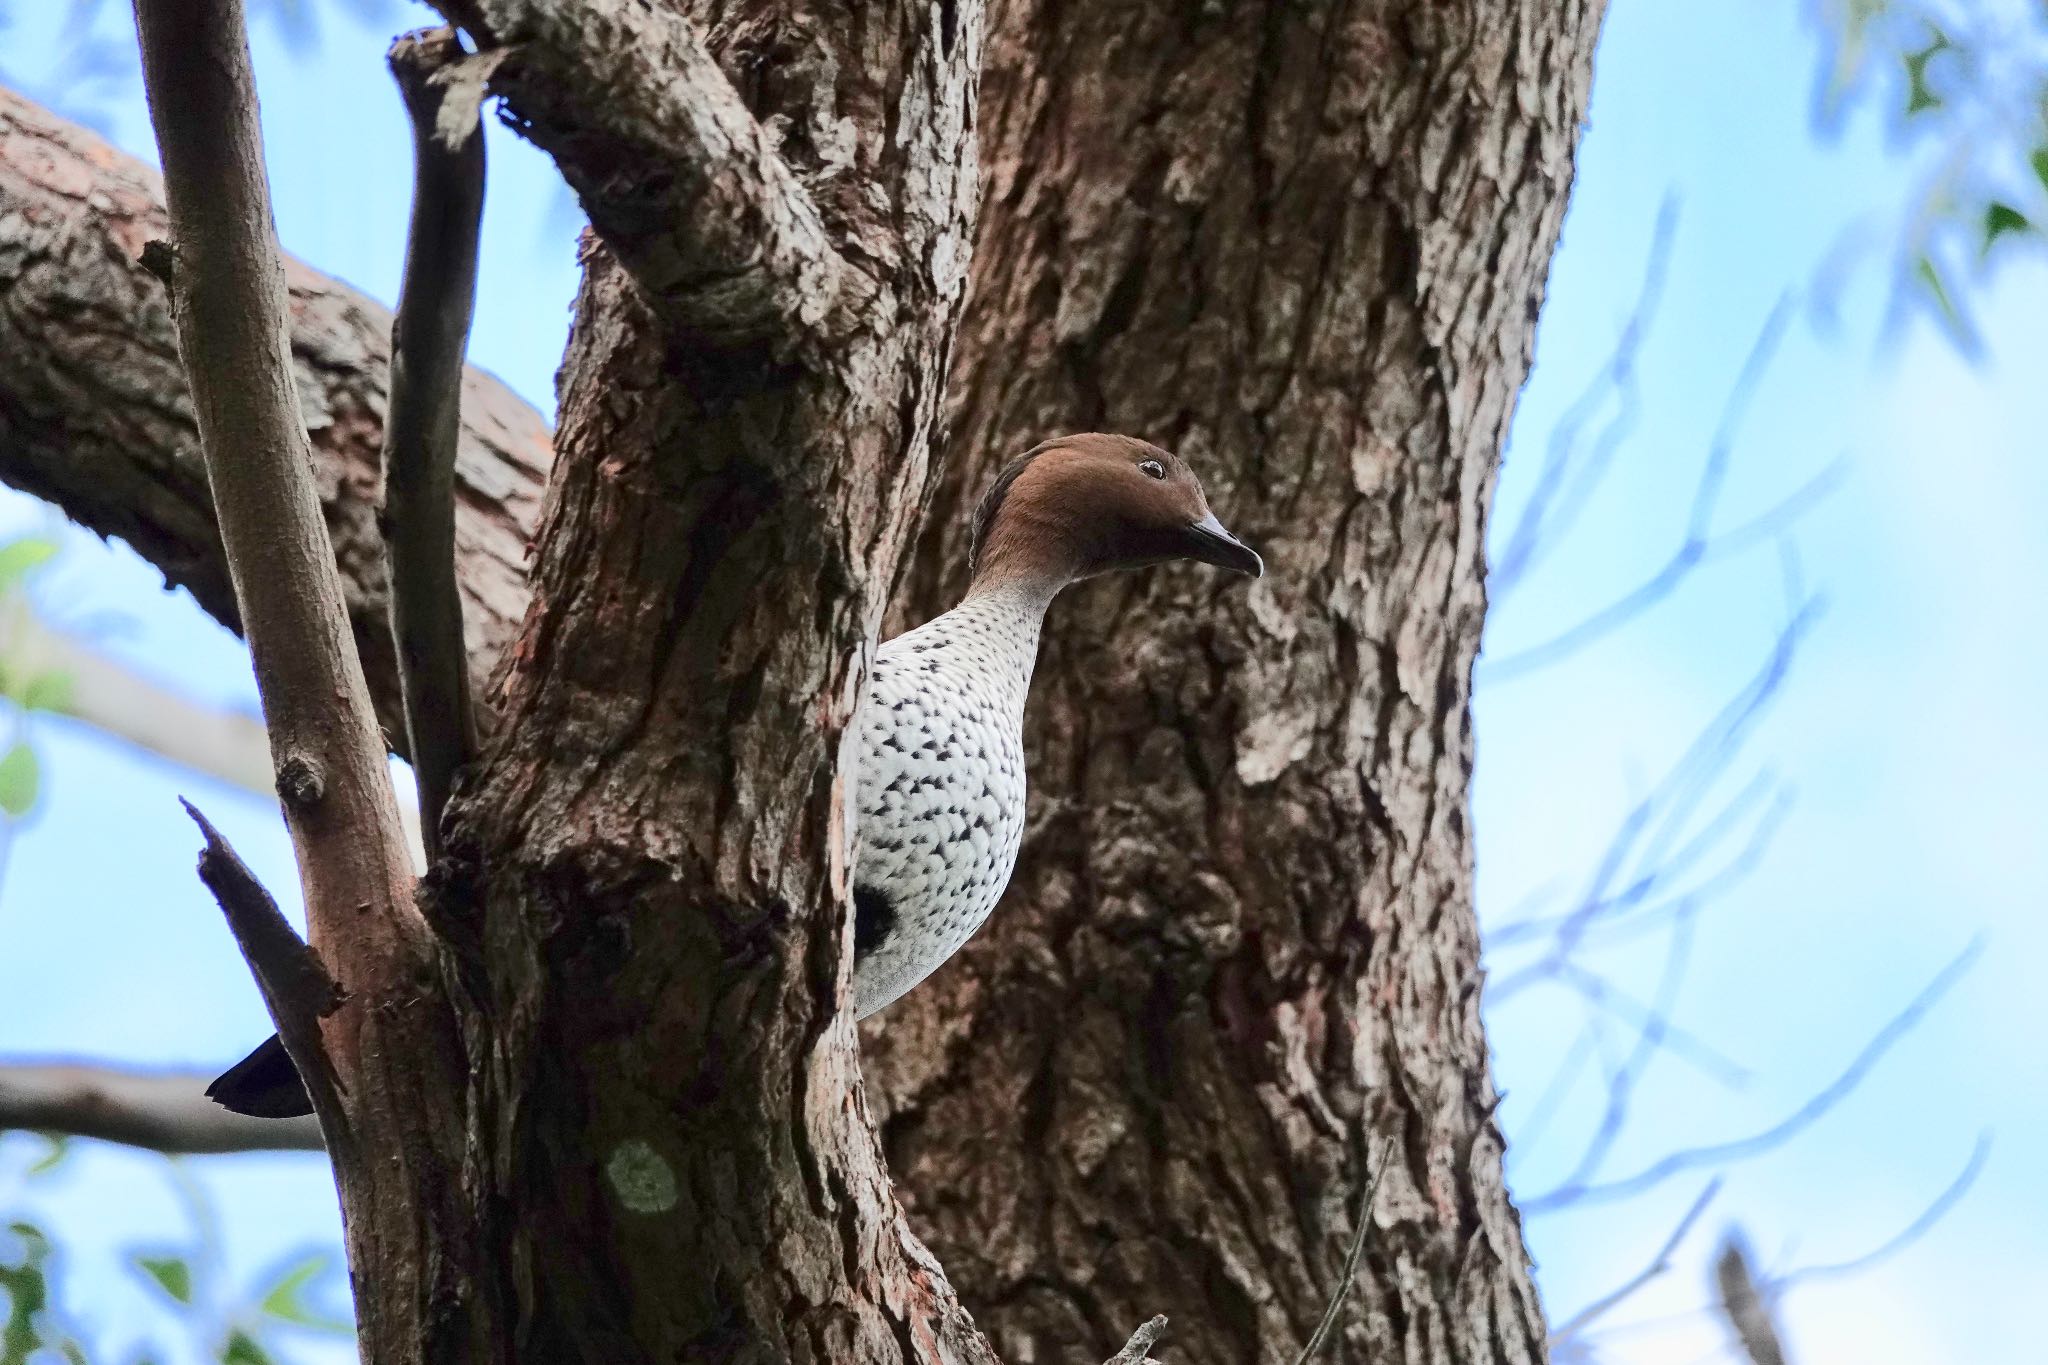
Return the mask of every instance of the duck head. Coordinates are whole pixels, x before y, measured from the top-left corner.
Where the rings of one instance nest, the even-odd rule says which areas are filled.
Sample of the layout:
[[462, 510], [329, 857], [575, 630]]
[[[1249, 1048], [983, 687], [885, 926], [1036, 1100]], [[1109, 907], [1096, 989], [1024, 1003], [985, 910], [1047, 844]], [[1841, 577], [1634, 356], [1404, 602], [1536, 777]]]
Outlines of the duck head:
[[1178, 456], [1140, 439], [1088, 432], [1046, 441], [1005, 466], [977, 508], [970, 555], [975, 588], [1023, 580], [1052, 590], [1103, 572], [1187, 558], [1258, 578], [1264, 572], [1261, 557], [1231, 534], [1210, 509], [1197, 477]]

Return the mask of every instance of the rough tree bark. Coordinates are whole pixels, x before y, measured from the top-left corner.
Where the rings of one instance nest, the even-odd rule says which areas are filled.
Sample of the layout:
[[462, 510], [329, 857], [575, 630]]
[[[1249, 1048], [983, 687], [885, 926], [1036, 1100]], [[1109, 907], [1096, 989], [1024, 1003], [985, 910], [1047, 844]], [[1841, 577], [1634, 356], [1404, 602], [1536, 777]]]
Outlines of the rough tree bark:
[[[229, 628], [239, 628], [175, 341], [168, 294], [139, 262], [144, 244], [168, 237], [159, 175], [93, 136], [0, 88], [0, 479], [56, 504], [82, 526], [126, 541]], [[300, 407], [312, 436], [322, 508], [340, 565], [355, 636], [386, 732], [401, 746], [404, 734], [390, 634], [383, 548], [374, 522], [392, 314], [357, 291], [288, 259], [287, 276]], [[457, 489], [458, 533], [472, 678], [487, 679], [525, 612], [525, 551], [552, 454], [546, 421], [490, 375], [472, 368], [465, 378]]]
[[985, 187], [973, 285], [954, 376], [951, 456], [906, 598], [913, 619], [948, 602], [959, 581], [965, 506], [998, 460], [1046, 431], [1133, 431], [1193, 460], [1227, 520], [1268, 556], [1269, 574], [1245, 594], [1175, 571], [1102, 581], [1054, 608], [1030, 713], [1033, 816], [1019, 871], [1001, 909], [960, 961], [866, 1029], [864, 1064], [885, 1123], [890, 1165], [918, 1223], [1006, 1360], [1069, 1358], [1134, 1314], [1166, 1312], [1178, 1360], [1286, 1361], [1315, 1326], [1351, 1236], [1362, 1175], [1360, 1126], [1392, 1150], [1342, 1354], [1379, 1363], [1541, 1359], [1543, 1329], [1503, 1176], [1482, 1032], [1466, 794], [1471, 765], [1468, 684], [1484, 613], [1482, 537], [1501, 441], [1528, 362], [1541, 286], [1566, 200], [1600, 7], [1597, 1], [1344, 5], [1007, 2], [994, 7], [982, 104]]
[[[862, 1102], [851, 1025], [833, 1004], [843, 985], [845, 832], [835, 771], [886, 591], [927, 486], [940, 383], [962, 292], [974, 199], [973, 99], [981, 46], [979, 6], [865, 8], [791, 18], [763, 5], [705, 17], [609, 3], [570, 12], [506, 1], [461, 9], [527, 135], [555, 155], [596, 229], [562, 383], [562, 425], [532, 568], [533, 602], [512, 653], [499, 726], [451, 814], [444, 862], [422, 900], [445, 949], [445, 971], [428, 984], [344, 953], [334, 964], [351, 991], [336, 1020], [440, 1000], [460, 1034], [457, 1059], [432, 1027], [337, 1063], [351, 1141], [333, 1142], [353, 1263], [364, 1353], [375, 1360], [647, 1360], [732, 1355], [843, 1360], [988, 1359], [986, 1346], [900, 1215]], [[422, 1189], [410, 1222], [355, 1202], [362, 1172], [401, 1163]], [[403, 1112], [381, 1102], [408, 1075], [441, 1073], [466, 1070], [467, 1093]], [[311, 904], [315, 937], [337, 938]]]
[[[1490, 1122], [1465, 826], [1466, 682], [1479, 631], [1484, 508], [1568, 182], [1598, 3], [1386, 3], [1360, 15], [1322, 7], [1012, 0], [999, 8], [981, 105], [988, 180], [946, 472], [906, 594], [912, 616], [946, 605], [959, 576], [961, 508], [995, 460], [1050, 431], [1112, 426], [1178, 445], [1275, 567], [1249, 598], [1170, 572], [1095, 586], [1056, 607], [1035, 704], [1033, 835], [1011, 896], [966, 958], [888, 1013], [864, 1043], [899, 1187], [1008, 1359], [1091, 1359], [1156, 1308], [1176, 1317], [1171, 1349], [1187, 1360], [1286, 1359], [1313, 1327], [1349, 1238], [1366, 1131], [1394, 1150], [1341, 1350], [1355, 1360], [1538, 1360], [1543, 1336]], [[892, 1359], [979, 1353], [936, 1268], [903, 1229], [861, 1125], [842, 1028], [824, 1017], [842, 946], [834, 937], [832, 752], [860, 669], [846, 650], [874, 626], [923, 489], [967, 221], [978, 10], [967, 3], [819, 15], [756, 4], [701, 5], [693, 26], [639, 6], [589, 4], [576, 32], [509, 0], [450, 10], [514, 52], [497, 80], [534, 139], [555, 154], [599, 226], [564, 381], [561, 445], [503, 727], [451, 830], [457, 857], [430, 897], [473, 1067], [461, 1192], [476, 1228], [438, 1230], [452, 1261], [399, 1288], [438, 1304], [448, 1358], [767, 1354]], [[730, 238], [677, 240], [677, 153], [755, 156], [729, 106], [695, 103], [694, 32], [768, 128], [785, 167], [733, 190], [775, 245], [755, 260]], [[757, 278], [827, 283], [832, 307], [763, 305]], [[694, 72], [671, 97], [647, 72]]]

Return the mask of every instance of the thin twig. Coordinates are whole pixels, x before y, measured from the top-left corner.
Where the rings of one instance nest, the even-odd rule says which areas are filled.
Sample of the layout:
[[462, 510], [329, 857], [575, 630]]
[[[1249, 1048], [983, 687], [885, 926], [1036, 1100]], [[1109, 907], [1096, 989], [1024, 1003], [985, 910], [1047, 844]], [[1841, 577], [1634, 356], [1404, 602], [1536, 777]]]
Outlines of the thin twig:
[[1792, 298], [1781, 297], [1758, 334], [1726, 402], [1697, 481], [1682, 539], [1664, 563], [1633, 589], [1550, 639], [1511, 653], [1481, 658], [1474, 676], [1483, 683], [1504, 681], [1540, 670], [1588, 646], [1635, 619], [1668, 596], [1700, 564], [1739, 551], [1776, 534], [1807, 511], [1837, 483], [1845, 467], [1837, 460], [1770, 509], [1730, 532], [1715, 533], [1713, 524], [1732, 459], [1737, 428], [1775, 355], [1791, 315]]
[[466, 59], [453, 29], [441, 28], [402, 35], [387, 55], [412, 123], [416, 181], [403, 282], [393, 332], [389, 406], [383, 442], [383, 527], [390, 570], [393, 632], [412, 763], [419, 791], [422, 836], [429, 861], [439, 855], [439, 825], [457, 770], [474, 754], [475, 738], [454, 543], [454, 482], [464, 355], [473, 313], [486, 159], [475, 97], [449, 91]]
[[1582, 1183], [1600, 1168], [1627, 1123], [1636, 1087], [1667, 1040], [1668, 1019], [1690, 958], [1692, 916], [1686, 915], [1675, 921], [1662, 976], [1652, 1005], [1644, 1011], [1635, 1044], [1608, 1085], [1607, 1102], [1599, 1122], [1565, 1184]]
[[1526, 1217], [1568, 1206], [1611, 1201], [1640, 1193], [1686, 1170], [1721, 1165], [1772, 1150], [1818, 1120], [1851, 1092], [1899, 1040], [1908, 1034], [1971, 965], [1982, 950], [1982, 940], [1974, 941], [1948, 964], [1906, 1007], [1887, 1021], [1839, 1075], [1784, 1119], [1749, 1137], [1675, 1151], [1630, 1176], [1600, 1183], [1573, 1181], [1521, 1202]]
[[[1662, 294], [1678, 217], [1678, 197], [1667, 193], [1654, 226], [1644, 273], [1636, 298], [1611, 355], [1579, 397], [1561, 415], [1551, 435], [1537, 481], [1498, 558], [1489, 567], [1487, 585], [1490, 601], [1497, 606], [1563, 537], [1602, 480], [1622, 440], [1631, 432], [1642, 407], [1636, 379], [1636, 362]], [[1577, 459], [1581, 432], [1613, 391], [1617, 408], [1583, 459]]]
[[1628, 867], [1662, 867], [1667, 846], [1687, 828], [1691, 816], [1782, 687], [1802, 638], [1819, 615], [1819, 603], [1810, 601], [1797, 610], [1779, 634], [1767, 659], [1744, 687], [1708, 722], [1654, 788], [1633, 806], [1616, 829], [1575, 908], [1560, 919], [1550, 948], [1540, 960], [1489, 984], [1489, 1000], [1496, 1007], [1533, 983], [1552, 977], [1601, 915], [1625, 903], [1614, 889]]
[[341, 1006], [346, 996], [314, 950], [306, 944], [266, 890], [221, 835], [195, 806], [181, 798], [181, 803], [206, 840], [197, 872], [217, 901], [264, 1000], [286, 1049], [322, 1115], [340, 1115], [337, 1080], [322, 1041], [319, 1021]]
[[1695, 1223], [1718, 1193], [1722, 1182], [1717, 1177], [1705, 1187], [1646, 1266], [1628, 1281], [1581, 1310], [1550, 1335], [1553, 1347], [1573, 1337], [1591, 1323], [1623, 1302], [1651, 1281], [1669, 1270], [1671, 1256]]
[[1988, 1157], [1991, 1143], [1989, 1132], [1980, 1134], [1962, 1170], [1908, 1225], [1873, 1249], [1842, 1261], [1805, 1266], [1768, 1278], [1774, 1296], [1795, 1285], [1811, 1281], [1844, 1277], [1858, 1273], [1893, 1256], [1917, 1242], [1936, 1225], [1974, 1185]]
[[317, 1123], [313, 1118], [257, 1119], [234, 1113], [205, 1099], [202, 1092], [208, 1078], [191, 1073], [151, 1073], [87, 1063], [13, 1063], [0, 1064], [0, 1130], [27, 1130], [90, 1138], [171, 1154], [204, 1154], [270, 1150], [321, 1150], [324, 1146]]
[[[1752, 1278], [1760, 1297], [1770, 1304], [1782, 1300], [1788, 1291], [1809, 1280], [1855, 1274], [1910, 1247], [1932, 1229], [1973, 1186], [1982, 1169], [1989, 1150], [1988, 1133], [1980, 1136], [1964, 1169], [1906, 1227], [1873, 1250], [1841, 1262], [1813, 1266]], [[1604, 1327], [1593, 1335], [1606, 1338], [1664, 1330], [1724, 1310], [1719, 1305], [1660, 1314]]]
[[1371, 1224], [1371, 1215], [1379, 1183], [1387, 1160], [1391, 1160], [1391, 1149], [1379, 1160], [1374, 1160], [1369, 1142], [1366, 1157], [1368, 1167], [1366, 1184], [1361, 1196], [1353, 1235], [1336, 1288], [1315, 1330], [1296, 1358], [1295, 1365], [1308, 1365], [1332, 1331], [1356, 1278], [1357, 1268]]

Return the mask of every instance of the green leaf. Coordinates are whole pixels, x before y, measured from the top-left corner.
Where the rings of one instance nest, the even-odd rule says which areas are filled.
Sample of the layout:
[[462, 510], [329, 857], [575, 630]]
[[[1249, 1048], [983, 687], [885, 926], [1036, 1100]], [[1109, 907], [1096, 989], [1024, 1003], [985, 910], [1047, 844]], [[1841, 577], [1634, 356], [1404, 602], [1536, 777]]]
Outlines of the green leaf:
[[72, 707], [73, 689], [71, 676], [63, 672], [53, 670], [39, 673], [27, 680], [17, 698], [18, 704], [26, 710], [39, 710], [62, 714], [69, 713]]
[[219, 1357], [220, 1365], [273, 1365], [272, 1359], [252, 1336], [240, 1329], [232, 1329]]
[[325, 1314], [306, 1301], [306, 1290], [333, 1267], [332, 1256], [326, 1252], [313, 1252], [287, 1267], [265, 1292], [259, 1304], [260, 1311], [272, 1319], [306, 1329], [339, 1334], [353, 1331], [353, 1325], [349, 1320]]
[[1983, 249], [1988, 252], [2000, 236], [2010, 233], [2027, 233], [2033, 226], [2025, 215], [2011, 205], [1998, 201], [1992, 201], [1986, 208], [1983, 224]]
[[50, 1133], [36, 1134], [48, 1145], [47, 1150], [25, 1169], [24, 1176], [32, 1178], [52, 1172], [63, 1162], [70, 1152], [70, 1138], [66, 1135]]
[[17, 818], [26, 814], [34, 805], [38, 794], [40, 778], [39, 765], [35, 752], [25, 741], [17, 741], [0, 759], [0, 811]]
[[1941, 106], [1943, 101], [1928, 83], [1928, 69], [1935, 57], [1952, 46], [1946, 35], [1936, 28], [1933, 38], [1925, 48], [1904, 54], [1903, 61], [1908, 79], [1908, 100], [1905, 112], [1909, 117]]
[[14, 587], [31, 573], [56, 555], [60, 548], [56, 541], [41, 537], [28, 536], [16, 539], [0, 546], [0, 590]]
[[132, 1259], [133, 1266], [174, 1301], [182, 1305], [190, 1305], [192, 1301], [192, 1275], [189, 1263], [182, 1257], [175, 1255], [148, 1256], [137, 1254]]
[[0, 1322], [0, 1365], [24, 1365], [47, 1344], [39, 1320], [48, 1304], [48, 1284], [43, 1268], [50, 1254], [49, 1240], [33, 1225], [16, 1221], [7, 1228], [17, 1245], [0, 1242], [0, 1293], [4, 1293], [8, 1311], [4, 1322]]
[[2048, 188], [2048, 146], [2043, 146], [2034, 150], [2030, 155], [2030, 163], [2037, 177], [2042, 184], [2044, 188]]

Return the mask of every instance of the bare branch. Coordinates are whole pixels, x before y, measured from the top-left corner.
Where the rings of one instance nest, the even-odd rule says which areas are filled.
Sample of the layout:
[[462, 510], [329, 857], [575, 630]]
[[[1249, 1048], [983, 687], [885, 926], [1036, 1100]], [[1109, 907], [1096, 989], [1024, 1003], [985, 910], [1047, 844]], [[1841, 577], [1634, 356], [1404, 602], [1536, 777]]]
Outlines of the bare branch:
[[1296, 1358], [1295, 1365], [1309, 1365], [1333, 1329], [1356, 1279], [1358, 1265], [1372, 1221], [1371, 1215], [1380, 1179], [1386, 1164], [1391, 1158], [1391, 1150], [1374, 1159], [1368, 1142], [1366, 1156], [1367, 1180], [1359, 1201], [1353, 1236], [1345, 1258], [1338, 1282], [1329, 1303], [1312, 1334]]
[[[1711, 1309], [1692, 1309], [1603, 1328], [1597, 1335], [1604, 1336], [1658, 1329], [1714, 1311], [1730, 1321], [1752, 1361], [1783, 1359], [1770, 1353], [1769, 1341], [1782, 1353], [1782, 1343], [1768, 1313], [1794, 1287], [1809, 1280], [1855, 1274], [1910, 1247], [1936, 1225], [1970, 1189], [1981, 1172], [1989, 1150], [1989, 1134], [1981, 1134], [1961, 1172], [1906, 1227], [1873, 1250], [1841, 1262], [1806, 1267], [1779, 1274], [1756, 1274], [1738, 1228], [1726, 1237], [1716, 1269], [1720, 1301]], [[1740, 1283], [1729, 1284], [1729, 1251], [1738, 1251]]]
[[1666, 1041], [1669, 1030], [1668, 1017], [1689, 961], [1691, 940], [1692, 915], [1682, 916], [1675, 922], [1654, 1004], [1644, 1011], [1636, 1042], [1609, 1081], [1607, 1103], [1593, 1134], [1564, 1183], [1570, 1185], [1583, 1182], [1599, 1169], [1625, 1126], [1636, 1087]]
[[1715, 1269], [1719, 1308], [1752, 1365], [1784, 1365], [1787, 1359], [1769, 1304], [1759, 1290], [1751, 1270], [1747, 1250], [1739, 1234], [1732, 1233], [1725, 1239]]
[[1603, 608], [1547, 640], [1509, 654], [1481, 659], [1474, 675], [1483, 682], [1505, 681], [1551, 665], [1630, 623], [1671, 594], [1693, 569], [1709, 561], [1739, 552], [1780, 533], [1834, 488], [1845, 467], [1837, 460], [1765, 512], [1731, 531], [1717, 533], [1712, 527], [1732, 457], [1735, 432], [1780, 343], [1792, 311], [1790, 296], [1779, 299], [1756, 339], [1726, 403], [1696, 485], [1683, 538], [1666, 561], [1644, 581]]
[[[458, 442], [463, 358], [473, 311], [485, 176], [485, 152], [474, 99], [450, 97], [449, 86], [465, 56], [454, 32], [444, 28], [401, 36], [387, 57], [413, 125], [415, 184], [403, 283], [393, 339], [390, 405], [383, 450], [385, 536], [391, 582], [392, 625], [427, 859], [438, 855], [440, 821], [458, 769], [473, 755], [475, 743], [455, 561], [454, 468]], [[457, 114], [453, 128], [441, 127], [452, 110]]]
[[1567, 1206], [1625, 1198], [1659, 1184], [1687, 1170], [1722, 1165], [1774, 1149], [1822, 1117], [1853, 1090], [1899, 1040], [1908, 1034], [1972, 964], [1983, 946], [1978, 939], [1945, 966], [1921, 992], [1877, 1032], [1846, 1068], [1834, 1079], [1783, 1120], [1747, 1138], [1675, 1151], [1634, 1174], [1608, 1182], [1569, 1181], [1550, 1191], [1520, 1201], [1524, 1214], [1533, 1216]]
[[1534, 1149], [1536, 1142], [1561, 1110], [1580, 1074], [1594, 1057], [1599, 1043], [1600, 1022], [1588, 1012], [1577, 1036], [1557, 1065], [1531, 1109], [1514, 1127], [1514, 1144], [1509, 1153], [1510, 1162]]
[[217, 831], [189, 801], [180, 801], [207, 840], [198, 864], [199, 877], [216, 898], [278, 1030], [278, 1034], [325, 1122], [339, 1118], [338, 1084], [321, 1036], [320, 1021], [340, 1007], [346, 997], [315, 951], [303, 941], [266, 890]]
[[[169, 232], [157, 173], [94, 136], [0, 88], [0, 251], [10, 262], [6, 307], [0, 309], [1, 480], [57, 504], [73, 520], [105, 536], [120, 537], [231, 630], [241, 628], [163, 287], [136, 259]], [[310, 437], [322, 512], [343, 574], [347, 608], [380, 715], [395, 743], [404, 743], [381, 542], [373, 514], [391, 334], [391, 314], [359, 292], [287, 258], [293, 374]], [[547, 422], [491, 375], [466, 371], [457, 484], [457, 539], [472, 678], [489, 678], [528, 608], [525, 545], [536, 519], [552, 451]]]
[[700, 341], [827, 342], [874, 294], [874, 285], [836, 251], [815, 203], [707, 49], [696, 22], [670, 7], [608, 4], [601, 22], [583, 9], [535, 0], [443, 0], [442, 8], [488, 46], [506, 52], [489, 85], [517, 110], [519, 131], [550, 153], [577, 194], [595, 230], [618, 255], [655, 310]]
[[32, 1130], [108, 1141], [171, 1154], [210, 1154], [265, 1150], [323, 1150], [318, 1123], [310, 1117], [280, 1120], [251, 1118], [220, 1107], [203, 1097], [207, 1078], [196, 1074], [143, 1072], [82, 1063], [0, 1063], [0, 1129]]
[[[1659, 782], [1631, 808], [1617, 828], [1574, 909], [1557, 920], [1550, 947], [1539, 961], [1510, 973], [1488, 987], [1491, 1001], [1496, 1006], [1538, 981], [1552, 978], [1598, 920], [1634, 905], [1661, 881], [1657, 870], [1668, 866], [1671, 845], [1681, 838], [1697, 808], [1783, 685], [1800, 642], [1818, 616], [1818, 604], [1810, 601], [1799, 608], [1780, 631], [1771, 652], [1754, 676], [1703, 728]], [[1629, 868], [1646, 869], [1628, 880], [1623, 876]]]
[[[1595, 1008], [1638, 1029], [1645, 1042], [1687, 1063], [1726, 1087], [1740, 1087], [1749, 1081], [1751, 1071], [1699, 1036], [1673, 1022], [1669, 1016], [1670, 996], [1677, 984], [1669, 980], [1656, 1003], [1644, 1003], [1597, 972], [1574, 961], [1561, 963], [1555, 979]], [[1671, 926], [1686, 935], [1704, 902], [1690, 898], [1680, 905]], [[1674, 942], [1672, 949], [1680, 971], [1690, 944]]]
[[1810, 1281], [1844, 1277], [1858, 1273], [1903, 1251], [1923, 1238], [1974, 1185], [1988, 1157], [1991, 1143], [1989, 1133], [1981, 1133], [1961, 1171], [1905, 1228], [1873, 1249], [1843, 1261], [1808, 1265], [1768, 1278], [1774, 1296], [1793, 1286]]
[[[202, 706], [111, 657], [66, 628], [45, 620], [27, 596], [17, 594], [0, 605], [0, 650], [11, 665], [31, 675], [48, 673], [62, 676], [65, 684], [56, 713], [173, 763], [268, 800], [276, 797], [276, 769], [261, 718], [238, 710]], [[399, 819], [417, 871], [424, 871], [417, 807], [398, 792]]]
[[[259, 687], [313, 935], [345, 973], [368, 975], [375, 966], [406, 968], [424, 959], [429, 933], [411, 900], [412, 878], [377, 724], [344, 611], [340, 578], [321, 517], [290, 367], [281, 253], [274, 236], [246, 32], [240, 0], [138, 0], [136, 9], [149, 105], [165, 170], [176, 265], [175, 311], [181, 355], [192, 389], [213, 500]], [[324, 1060], [303, 993], [288, 993], [283, 940], [247, 938], [236, 931], [331, 1138], [343, 1116], [325, 1077], [308, 1064]], [[353, 1075], [367, 1012], [352, 1010], [336, 1062]], [[232, 878], [209, 830], [209, 859]]]
[[1650, 1282], [1669, 1271], [1672, 1254], [1719, 1192], [1721, 1181], [1716, 1178], [1704, 1188], [1645, 1267], [1628, 1281], [1575, 1314], [1551, 1334], [1552, 1349], [1583, 1332], [1586, 1327], [1626, 1300]]
[[1121, 1350], [1107, 1360], [1104, 1365], [1154, 1365], [1149, 1360], [1149, 1350], [1163, 1334], [1168, 1324], [1168, 1319], [1163, 1315], [1156, 1315], [1135, 1329]]
[[11, 667], [28, 676], [55, 674], [65, 679], [59, 712], [149, 752], [242, 789], [269, 797], [275, 793], [275, 773], [261, 719], [249, 713], [204, 707], [142, 675], [59, 626], [46, 622], [25, 595], [14, 595], [0, 606], [0, 649]]
[[[1495, 562], [1488, 567], [1488, 595], [1496, 607], [1570, 528], [1605, 475], [1622, 440], [1629, 434], [1641, 409], [1635, 364], [1662, 293], [1678, 218], [1678, 199], [1668, 193], [1661, 205], [1652, 236], [1644, 276], [1628, 318], [1606, 363], [1553, 427], [1536, 484]], [[1612, 392], [1618, 408], [1580, 460], [1580, 434]]]

